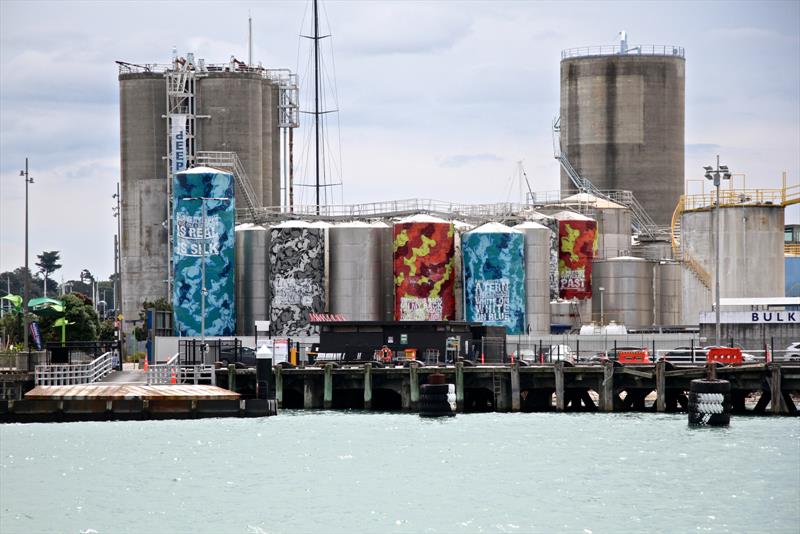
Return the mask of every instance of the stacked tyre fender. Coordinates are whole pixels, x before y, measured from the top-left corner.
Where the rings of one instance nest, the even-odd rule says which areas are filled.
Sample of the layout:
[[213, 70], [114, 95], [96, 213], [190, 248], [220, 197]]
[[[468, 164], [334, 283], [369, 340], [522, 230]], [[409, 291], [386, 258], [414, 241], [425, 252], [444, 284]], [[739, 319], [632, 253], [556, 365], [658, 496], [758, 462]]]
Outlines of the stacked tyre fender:
[[431, 383], [422, 385], [420, 389], [419, 410], [419, 415], [425, 417], [430, 417], [453, 416], [456, 412], [456, 397], [454, 384], [448, 384], [444, 383], [444, 375], [431, 375], [429, 382]]
[[690, 385], [688, 412], [689, 424], [693, 426], [728, 426], [730, 422], [730, 414], [732, 406], [730, 391], [731, 387], [730, 382], [723, 380], [703, 380], [693, 380]]

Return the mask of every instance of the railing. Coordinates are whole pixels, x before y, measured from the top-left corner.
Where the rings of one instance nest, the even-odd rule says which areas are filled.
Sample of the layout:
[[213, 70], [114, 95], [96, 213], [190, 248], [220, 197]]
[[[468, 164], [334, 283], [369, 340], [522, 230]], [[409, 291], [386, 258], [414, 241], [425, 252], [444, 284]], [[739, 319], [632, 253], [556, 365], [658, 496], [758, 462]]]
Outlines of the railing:
[[261, 206], [261, 201], [256, 196], [248, 177], [238, 156], [235, 152], [213, 151], [198, 151], [196, 155], [196, 160], [199, 165], [204, 165], [209, 167], [229, 169], [231, 170], [236, 183], [238, 198], [243, 198], [247, 208], [250, 212], [252, 217], [255, 217], [255, 209]]
[[619, 45], [607, 45], [579, 47], [562, 50], [561, 55], [562, 59], [591, 56], [611, 56], [615, 55], [630, 56], [660, 56], [685, 57], [685, 48], [671, 45], [659, 45], [649, 44], [647, 45], [636, 45], [627, 47], [624, 51]]
[[[795, 196], [800, 195], [800, 190], [796, 193], [788, 187], [779, 189], [720, 189], [720, 207], [728, 207], [754, 205], [768, 205], [783, 206]], [[716, 192], [683, 196], [683, 207], [684, 211], [711, 209], [716, 205]]]
[[800, 256], [800, 244], [784, 243], [784, 251], [785, 255], [791, 255]]
[[193, 365], [181, 365], [179, 362], [180, 353], [176, 353], [168, 361], [163, 364], [157, 364], [149, 366], [147, 374], [147, 385], [184, 384], [199, 384], [201, 381], [216, 385], [216, 375], [214, 366], [201, 364]]
[[112, 359], [112, 352], [107, 352], [88, 363], [74, 364], [63, 364], [37, 365], [35, 369], [35, 385], [72, 385], [93, 383], [99, 380], [108, 374], [113, 370]]

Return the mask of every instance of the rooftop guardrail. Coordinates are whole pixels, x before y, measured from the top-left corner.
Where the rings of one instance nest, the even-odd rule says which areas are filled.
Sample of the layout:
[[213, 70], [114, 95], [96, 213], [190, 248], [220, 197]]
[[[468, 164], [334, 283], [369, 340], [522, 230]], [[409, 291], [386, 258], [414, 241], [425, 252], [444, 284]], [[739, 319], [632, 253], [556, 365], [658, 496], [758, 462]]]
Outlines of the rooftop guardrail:
[[619, 45], [604, 45], [570, 48], [561, 51], [561, 60], [580, 57], [603, 56], [667, 56], [685, 58], [685, 48], [672, 45], [659, 45], [649, 44], [630, 46], [623, 50]]

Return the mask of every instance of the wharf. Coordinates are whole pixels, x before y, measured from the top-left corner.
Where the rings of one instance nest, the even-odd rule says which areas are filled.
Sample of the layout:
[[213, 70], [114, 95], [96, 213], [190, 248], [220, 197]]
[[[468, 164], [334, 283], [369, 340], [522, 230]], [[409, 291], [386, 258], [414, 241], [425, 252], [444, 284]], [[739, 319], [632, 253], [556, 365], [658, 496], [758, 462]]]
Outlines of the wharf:
[[[465, 365], [431, 366], [379, 367], [372, 364], [341, 366], [332, 363], [305, 368], [275, 366], [275, 393], [279, 408], [329, 409], [344, 408], [415, 411], [419, 401], [420, 387], [431, 373], [444, 373], [447, 382], [455, 384], [458, 411], [525, 411], [686, 412], [691, 380], [706, 377], [708, 370], [705, 366], [691, 365], [680, 366], [665, 362], [653, 364], [623, 365], [612, 363], [575, 365], [559, 362], [554, 364], [518, 365]], [[800, 395], [800, 363], [760, 363], [734, 366], [716, 366], [717, 378], [731, 381], [733, 413], [760, 415], [799, 415], [794, 399]], [[237, 381], [242, 387], [252, 373], [241, 372]], [[225, 382], [227, 371], [218, 371], [217, 382]]]
[[0, 422], [42, 422], [163, 419], [188, 419], [210, 417], [258, 417], [277, 414], [276, 400], [244, 399], [237, 393], [211, 385], [153, 385], [97, 382], [88, 384], [55, 386], [38, 386], [26, 393], [23, 400], [0, 401]]

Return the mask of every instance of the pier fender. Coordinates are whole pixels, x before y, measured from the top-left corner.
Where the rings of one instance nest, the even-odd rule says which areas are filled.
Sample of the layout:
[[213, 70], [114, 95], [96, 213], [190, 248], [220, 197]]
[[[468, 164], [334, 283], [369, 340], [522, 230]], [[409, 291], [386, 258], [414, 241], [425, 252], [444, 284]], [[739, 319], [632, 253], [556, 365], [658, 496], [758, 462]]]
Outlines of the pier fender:
[[730, 422], [730, 414], [732, 409], [731, 392], [731, 385], [729, 381], [723, 380], [696, 379], [691, 382], [690, 387], [688, 411], [689, 426], [728, 426]]

